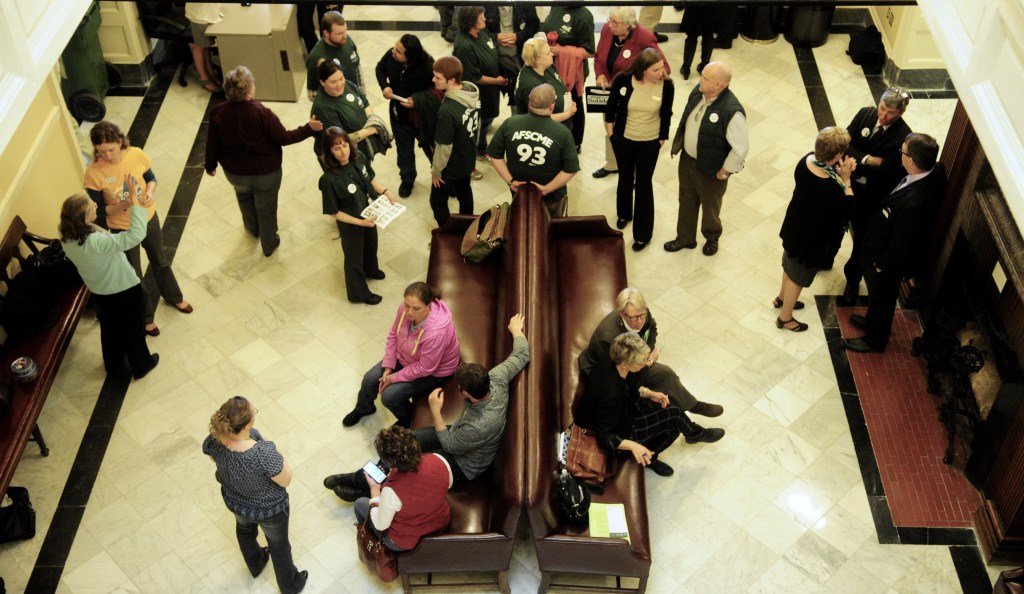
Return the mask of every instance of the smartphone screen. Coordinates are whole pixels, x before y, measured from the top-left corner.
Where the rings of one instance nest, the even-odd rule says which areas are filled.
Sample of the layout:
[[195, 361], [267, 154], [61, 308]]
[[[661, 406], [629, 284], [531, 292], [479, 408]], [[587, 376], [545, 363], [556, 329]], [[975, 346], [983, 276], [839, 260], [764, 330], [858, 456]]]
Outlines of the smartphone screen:
[[368, 461], [363, 467], [363, 471], [373, 480], [380, 485], [385, 480], [386, 476], [384, 472], [372, 461]]

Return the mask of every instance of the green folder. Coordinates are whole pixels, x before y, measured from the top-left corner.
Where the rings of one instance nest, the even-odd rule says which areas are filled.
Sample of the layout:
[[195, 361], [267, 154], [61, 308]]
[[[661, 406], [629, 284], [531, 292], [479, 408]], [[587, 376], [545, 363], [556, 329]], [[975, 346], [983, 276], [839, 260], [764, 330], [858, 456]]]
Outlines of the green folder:
[[625, 513], [624, 504], [607, 504], [592, 502], [589, 509], [589, 525], [590, 535], [594, 537], [615, 538], [624, 539], [629, 543], [629, 536]]

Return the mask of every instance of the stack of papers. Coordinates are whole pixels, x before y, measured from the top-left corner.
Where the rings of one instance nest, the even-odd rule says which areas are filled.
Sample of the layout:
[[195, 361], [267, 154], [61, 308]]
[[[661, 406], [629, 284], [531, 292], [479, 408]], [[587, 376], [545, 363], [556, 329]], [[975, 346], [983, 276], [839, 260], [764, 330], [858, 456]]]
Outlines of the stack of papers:
[[629, 543], [629, 536], [625, 513], [624, 504], [607, 504], [592, 502], [589, 511], [589, 523], [590, 535], [594, 537], [600, 537], [624, 539]]
[[364, 218], [375, 218], [376, 226], [380, 228], [386, 228], [393, 220], [406, 211], [406, 206], [399, 203], [393, 203], [386, 197], [382, 195], [364, 209], [360, 215]]

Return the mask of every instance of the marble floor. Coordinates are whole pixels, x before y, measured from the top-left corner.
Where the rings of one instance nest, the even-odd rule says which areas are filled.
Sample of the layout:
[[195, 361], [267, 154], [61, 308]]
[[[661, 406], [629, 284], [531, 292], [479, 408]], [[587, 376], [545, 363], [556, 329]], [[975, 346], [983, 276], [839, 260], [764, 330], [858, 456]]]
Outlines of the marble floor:
[[[153, 374], [129, 386], [78, 527], [53, 526], [71, 542], [62, 570], [47, 591], [78, 594], [99, 592], [276, 592], [270, 571], [254, 581], [248, 574], [234, 539], [233, 519], [223, 505], [210, 461], [199, 450], [211, 414], [229, 395], [244, 394], [259, 407], [258, 428], [277, 445], [293, 467], [291, 540], [297, 565], [310, 572], [306, 592], [396, 592], [400, 587], [379, 583], [357, 559], [351, 508], [320, 485], [324, 475], [353, 468], [371, 456], [371, 436], [394, 420], [383, 409], [353, 429], [342, 429], [340, 420], [351, 408], [361, 373], [379, 359], [394, 307], [407, 283], [425, 278], [429, 232], [434, 225], [428, 205], [428, 165], [418, 153], [420, 175], [406, 215], [380, 234], [380, 259], [388, 277], [374, 286], [386, 299], [383, 307], [348, 304], [344, 296], [341, 252], [334, 225], [320, 213], [319, 171], [309, 141], [286, 148], [280, 211], [282, 247], [269, 259], [243, 230], [234, 196], [223, 175], [202, 177], [194, 200], [175, 203], [176, 186], [186, 196], [197, 169], [185, 166], [210, 99], [192, 72], [186, 88], [171, 84], [144, 147], [159, 181], [158, 210], [169, 226], [182, 229], [173, 268], [196, 313], [184, 316], [161, 302], [156, 316], [162, 332], [149, 346], [163, 358]], [[777, 234], [792, 190], [793, 164], [812, 147], [817, 128], [793, 48], [782, 40], [767, 46], [740, 41], [713, 56], [733, 64], [733, 89], [748, 111], [752, 149], [746, 168], [732, 179], [723, 210], [725, 229], [719, 254], [709, 259], [696, 250], [669, 255], [659, 245], [673, 238], [676, 209], [676, 164], [664, 150], [654, 177], [657, 211], [653, 246], [641, 253], [626, 252], [630, 283], [643, 290], [660, 323], [661, 354], [701, 399], [724, 404], [726, 437], [716, 445], [674, 445], [662, 458], [676, 469], [675, 477], [647, 476], [653, 558], [648, 591], [656, 593], [774, 592], [929, 593], [963, 591], [948, 546], [879, 544], [820, 319], [805, 309], [810, 331], [800, 334], [777, 331], [770, 301], [779, 288], [781, 245]], [[29, 487], [38, 515], [38, 535], [34, 540], [0, 546], [0, 573], [12, 593], [25, 590], [104, 383], [97, 322], [89, 312], [83, 318], [40, 418], [52, 455], [42, 459], [30, 443], [12, 484]], [[844, 125], [859, 107], [874, 103], [865, 75], [844, 54], [850, 37], [836, 34], [813, 53], [835, 120]], [[570, 214], [603, 214], [613, 220], [615, 176], [597, 181], [589, 173], [603, 164], [600, 116], [589, 115], [581, 172], [570, 184]], [[377, 60], [404, 31], [360, 31], [358, 22], [394, 19], [394, 7], [354, 7], [347, 11], [369, 81]], [[956, 101], [913, 99], [906, 116], [912, 127], [943, 140]], [[525, 534], [513, 556], [509, 582], [516, 593], [535, 591], [540, 578], [531, 542]], [[484, 166], [484, 179], [474, 183], [477, 212], [508, 195], [496, 172]], [[142, 105], [141, 97], [110, 97], [107, 117], [128, 129]], [[289, 128], [307, 121], [310, 103], [269, 103]], [[839, 268], [820, 275], [804, 296], [837, 294], [844, 283]], [[393, 155], [375, 161], [378, 177], [393, 188], [399, 182]], [[415, 31], [435, 58], [451, 51], [437, 32]], [[664, 50], [676, 70], [684, 38], [672, 33]], [[401, 11], [409, 22], [436, 20], [429, 6]], [[379, 114], [387, 107], [373, 83], [366, 91]], [[676, 121], [687, 93], [676, 92]], [[608, 9], [594, 9], [596, 21], [603, 22]], [[666, 7], [666, 24], [680, 15]], [[848, 242], [836, 261], [846, 261]]]

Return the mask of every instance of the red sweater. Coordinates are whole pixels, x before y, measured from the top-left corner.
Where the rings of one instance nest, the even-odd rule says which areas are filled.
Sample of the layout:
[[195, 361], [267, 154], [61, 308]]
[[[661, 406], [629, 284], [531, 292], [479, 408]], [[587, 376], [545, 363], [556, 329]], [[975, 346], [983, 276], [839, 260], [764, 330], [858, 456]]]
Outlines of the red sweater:
[[629, 35], [622, 45], [611, 72], [608, 71], [607, 61], [613, 40], [616, 36], [611, 33], [609, 26], [606, 22], [602, 29], [596, 50], [594, 64], [596, 77], [603, 74], [607, 79], [610, 86], [615, 76], [627, 68], [645, 48], [654, 48], [662, 57], [665, 65], [666, 71], [671, 72], [669, 64], [658, 44], [654, 34], [642, 26], [638, 24]]
[[210, 172], [216, 169], [218, 162], [228, 173], [240, 175], [263, 175], [275, 172], [281, 168], [282, 156], [282, 146], [296, 143], [312, 136], [314, 132], [307, 123], [293, 130], [286, 130], [275, 113], [258, 101], [229, 101], [214, 108], [211, 113], [206, 147], [205, 170]]
[[404, 549], [412, 549], [417, 545], [421, 537], [447, 527], [450, 519], [450, 509], [447, 498], [447, 492], [449, 484], [449, 472], [445, 464], [437, 455], [424, 454], [418, 468], [415, 472], [403, 473], [393, 471], [384, 484], [394, 490], [401, 502], [401, 510], [396, 513], [387, 531], [389, 537], [395, 544]]

